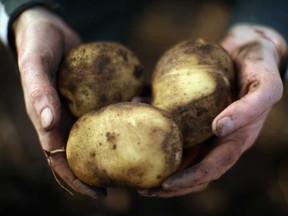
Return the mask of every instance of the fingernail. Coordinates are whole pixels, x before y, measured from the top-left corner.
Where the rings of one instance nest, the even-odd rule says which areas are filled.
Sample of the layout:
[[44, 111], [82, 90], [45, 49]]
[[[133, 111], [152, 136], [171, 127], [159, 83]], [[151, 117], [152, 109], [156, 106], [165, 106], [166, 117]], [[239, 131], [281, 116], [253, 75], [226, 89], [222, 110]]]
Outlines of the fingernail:
[[97, 197], [99, 197], [101, 199], [105, 198], [107, 196], [107, 192], [106, 189], [102, 188], [100, 189], [98, 189], [97, 193]]
[[93, 187], [92, 186], [93, 190], [94, 191], [90, 191], [89, 196], [94, 199], [102, 199], [106, 197], [107, 196], [107, 192], [105, 188]]
[[180, 188], [181, 187], [171, 184], [167, 183], [163, 183], [162, 186], [164, 190], [179, 190]]
[[168, 189], [174, 189], [174, 186], [168, 183], [164, 183], [163, 182], [162, 187], [167, 190]]
[[47, 128], [52, 124], [53, 120], [53, 115], [52, 110], [48, 107], [46, 107], [46, 109], [45, 107], [41, 113], [41, 123], [43, 128]]
[[106, 197], [107, 195], [107, 193], [101, 192], [97, 192], [91, 196], [93, 197], [91, 198], [98, 199], [102, 199]]
[[229, 134], [233, 131], [235, 126], [233, 120], [232, 121], [231, 117], [225, 117], [223, 118], [219, 120], [218, 119], [216, 130], [216, 135], [220, 136], [224, 136]]
[[150, 190], [140, 190], [138, 191], [140, 195], [148, 197], [151, 197], [155, 196], [155, 195], [154, 191]]

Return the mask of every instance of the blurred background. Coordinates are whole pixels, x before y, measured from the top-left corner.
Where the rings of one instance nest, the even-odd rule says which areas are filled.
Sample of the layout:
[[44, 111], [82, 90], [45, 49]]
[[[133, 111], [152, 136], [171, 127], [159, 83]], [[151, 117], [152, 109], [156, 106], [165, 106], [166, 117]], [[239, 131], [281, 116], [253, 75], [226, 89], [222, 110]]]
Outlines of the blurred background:
[[[72, 196], [59, 186], [52, 173], [40, 148], [37, 136], [31, 123], [26, 114], [20, 82], [13, 56], [0, 44], [0, 63], [1, 67], [0, 92], [0, 214], [7, 212], [11, 215], [81, 215], [85, 216], [142, 215], [156, 216], [161, 215], [173, 216], [202, 215], [212, 216], [229, 215], [288, 215], [288, 111], [288, 93], [285, 81], [285, 93], [281, 101], [274, 106], [255, 145], [241, 157], [237, 164], [220, 179], [212, 183], [208, 189], [202, 192], [188, 195], [182, 197], [165, 199], [157, 198], [147, 198], [139, 196], [135, 190], [125, 189], [109, 189], [109, 196], [102, 201], [98, 201], [78, 195]], [[230, 15], [230, 8], [225, 4], [212, 1], [182, 1], [179, 5], [176, 1], [169, 0], [165, 1], [152, 1], [141, 10], [131, 28], [128, 44], [136, 53], [142, 62], [147, 74], [151, 73], [155, 64], [163, 52], [181, 40], [191, 37], [201, 37], [207, 40], [218, 42], [223, 35]]]

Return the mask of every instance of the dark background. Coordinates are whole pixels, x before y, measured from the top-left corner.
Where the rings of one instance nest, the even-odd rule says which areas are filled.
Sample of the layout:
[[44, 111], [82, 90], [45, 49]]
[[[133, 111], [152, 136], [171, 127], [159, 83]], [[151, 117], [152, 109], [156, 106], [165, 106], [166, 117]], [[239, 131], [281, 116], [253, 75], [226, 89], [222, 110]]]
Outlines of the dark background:
[[[159, 198], [147, 198], [139, 196], [134, 190], [122, 189], [109, 189], [109, 196], [100, 202], [80, 195], [72, 196], [60, 187], [55, 180], [42, 152], [34, 129], [26, 114], [19, 78], [13, 57], [1, 44], [0, 49], [0, 68], [1, 72], [0, 85], [0, 214], [7, 212], [11, 215], [80, 215], [95, 216], [126, 215], [169, 215], [205, 215], [209, 216], [228, 215], [288, 215], [288, 128], [286, 127], [288, 119], [288, 94], [285, 83], [285, 93], [281, 101], [274, 106], [255, 145], [241, 157], [237, 164], [220, 179], [212, 183], [208, 189], [202, 192], [176, 198], [163, 199]], [[219, 42], [223, 34], [231, 11], [226, 5], [217, 3], [199, 3], [184, 1], [180, 4], [174, 3], [178, 1], [165, 1], [165, 4], [156, 1], [148, 4], [144, 10], [140, 12], [131, 29], [129, 40], [129, 46], [136, 52], [143, 64], [147, 74], [151, 73], [157, 60], [165, 50], [181, 40], [190, 37], [201, 37], [207, 40]]]

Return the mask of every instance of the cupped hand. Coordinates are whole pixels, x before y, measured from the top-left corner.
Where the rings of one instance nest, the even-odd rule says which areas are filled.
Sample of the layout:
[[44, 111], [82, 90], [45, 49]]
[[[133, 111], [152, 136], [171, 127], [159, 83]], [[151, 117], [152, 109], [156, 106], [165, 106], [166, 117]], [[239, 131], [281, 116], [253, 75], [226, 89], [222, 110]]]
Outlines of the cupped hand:
[[217, 116], [213, 121], [212, 128], [216, 136], [213, 140], [213, 148], [204, 157], [200, 162], [193, 165], [184, 170], [180, 170], [165, 180], [160, 189], [139, 191], [143, 196], [172, 197], [183, 195], [204, 190], [211, 182], [218, 179], [234, 165], [245, 151], [253, 145], [260, 132], [269, 111], [275, 103], [281, 99], [283, 91], [283, 85], [279, 71], [279, 67], [287, 49], [285, 40], [281, 35], [272, 29], [263, 26], [247, 25], [238, 25], [231, 29], [221, 43], [224, 49], [226, 49], [233, 59], [237, 73], [238, 91], [238, 98]]
[[[61, 104], [57, 90], [57, 71], [62, 57], [72, 48], [80, 44], [81, 41], [79, 37], [59, 16], [44, 8], [38, 7], [33, 7], [21, 13], [13, 23], [13, 28], [19, 69], [25, 102], [27, 112], [35, 128], [39, 138], [41, 146], [47, 158], [49, 164], [56, 177], [60, 177], [60, 181], [72, 188], [76, 192], [90, 196], [94, 198], [100, 198], [105, 196], [106, 191], [102, 188], [93, 188], [81, 182], [72, 172], [69, 166], [66, 158], [65, 149], [67, 137], [72, 124], [72, 119]], [[61, 183], [62, 186], [69, 191], [69, 189]]]

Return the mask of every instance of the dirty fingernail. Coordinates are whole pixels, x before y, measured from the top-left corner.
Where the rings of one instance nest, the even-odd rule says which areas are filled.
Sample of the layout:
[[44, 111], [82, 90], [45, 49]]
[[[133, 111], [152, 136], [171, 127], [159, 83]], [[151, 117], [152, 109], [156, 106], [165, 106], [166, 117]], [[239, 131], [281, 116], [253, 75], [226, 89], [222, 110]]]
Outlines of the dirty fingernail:
[[217, 136], [224, 136], [229, 134], [233, 131], [235, 126], [233, 120], [232, 121], [231, 117], [225, 117], [221, 119], [217, 122], [216, 133]]
[[162, 187], [166, 190], [176, 190], [180, 188], [172, 184], [168, 183], [167, 184], [166, 182], [162, 184]]
[[107, 191], [104, 189], [100, 189], [100, 188], [96, 190], [95, 190], [93, 194], [91, 194], [91, 197], [95, 199], [102, 199], [106, 197], [107, 195]]
[[156, 195], [155, 194], [153, 191], [149, 190], [140, 190], [138, 191], [140, 195], [148, 197], [152, 197]]
[[43, 128], [47, 128], [52, 124], [54, 116], [53, 118], [53, 115], [52, 110], [48, 107], [46, 107], [46, 109], [45, 107], [41, 113], [41, 123]]
[[168, 183], [163, 183], [162, 186], [164, 189], [171, 189], [169, 188], [174, 187]]

